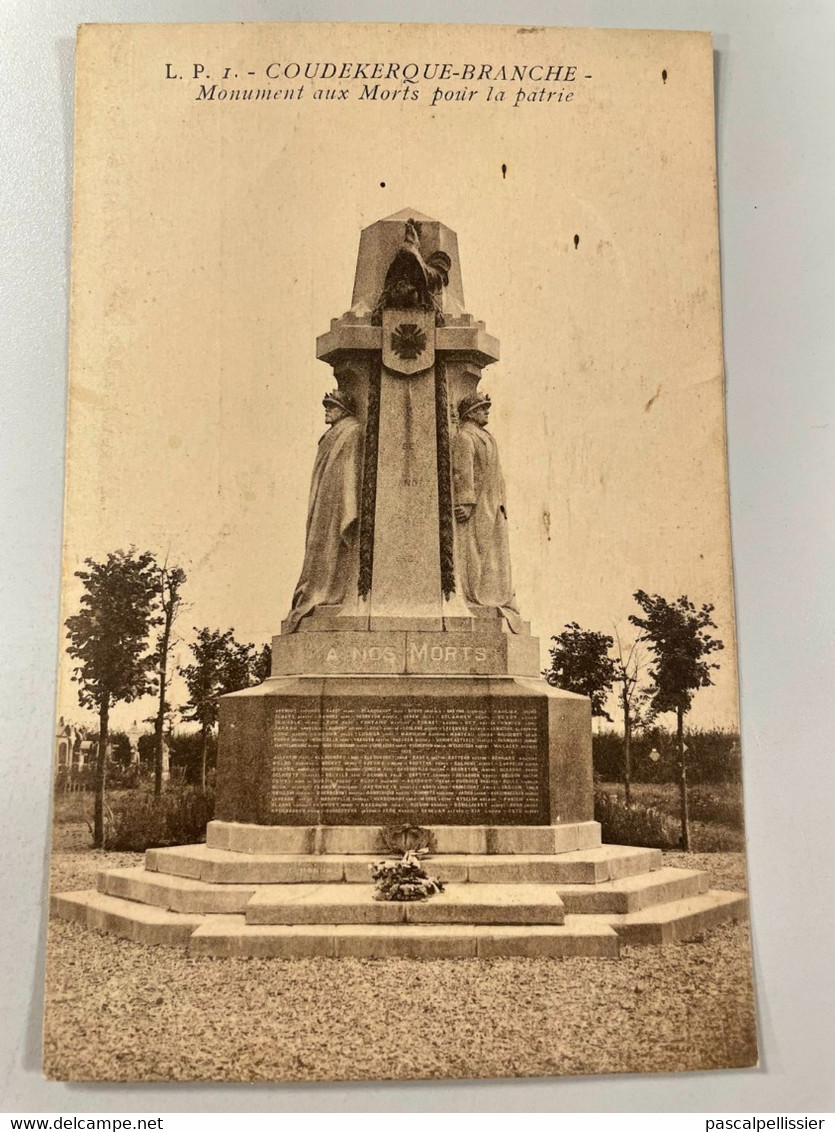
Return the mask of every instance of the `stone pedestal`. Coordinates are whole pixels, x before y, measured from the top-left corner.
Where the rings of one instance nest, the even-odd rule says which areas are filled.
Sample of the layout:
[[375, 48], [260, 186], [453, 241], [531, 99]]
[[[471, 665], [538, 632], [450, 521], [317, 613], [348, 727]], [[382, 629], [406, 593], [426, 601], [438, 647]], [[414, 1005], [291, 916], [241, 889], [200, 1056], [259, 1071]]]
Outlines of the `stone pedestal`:
[[220, 820], [271, 825], [374, 825], [536, 826], [593, 820], [589, 703], [585, 698], [552, 689], [539, 680], [524, 677], [310, 676], [272, 678], [260, 686], [224, 698], [222, 709], [217, 813]]

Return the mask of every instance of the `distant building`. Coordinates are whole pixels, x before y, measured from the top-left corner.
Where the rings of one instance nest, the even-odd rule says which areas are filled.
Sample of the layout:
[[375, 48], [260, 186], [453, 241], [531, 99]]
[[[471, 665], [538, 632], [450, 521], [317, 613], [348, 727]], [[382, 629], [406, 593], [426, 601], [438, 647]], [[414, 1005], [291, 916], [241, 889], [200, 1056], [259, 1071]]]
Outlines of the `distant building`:
[[87, 757], [87, 752], [82, 752], [82, 739], [81, 734], [74, 724], [65, 721], [62, 715], [58, 720], [55, 737], [55, 768], [57, 773], [71, 774], [85, 764], [83, 760]]
[[[57, 723], [54, 743], [55, 775], [64, 782], [68, 782], [94, 764], [98, 745], [96, 740], [85, 739], [77, 726], [60, 716]], [[110, 744], [108, 744], [108, 753], [110, 753]]]

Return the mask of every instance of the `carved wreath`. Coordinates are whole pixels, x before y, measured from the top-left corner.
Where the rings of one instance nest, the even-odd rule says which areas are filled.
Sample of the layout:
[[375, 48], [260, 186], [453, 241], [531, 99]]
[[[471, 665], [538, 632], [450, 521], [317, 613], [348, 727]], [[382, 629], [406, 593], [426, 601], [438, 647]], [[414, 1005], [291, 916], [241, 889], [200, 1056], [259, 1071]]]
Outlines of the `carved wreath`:
[[403, 324], [398, 326], [391, 334], [391, 348], [398, 358], [412, 360], [420, 356], [426, 348], [427, 340], [425, 332], [416, 324]]

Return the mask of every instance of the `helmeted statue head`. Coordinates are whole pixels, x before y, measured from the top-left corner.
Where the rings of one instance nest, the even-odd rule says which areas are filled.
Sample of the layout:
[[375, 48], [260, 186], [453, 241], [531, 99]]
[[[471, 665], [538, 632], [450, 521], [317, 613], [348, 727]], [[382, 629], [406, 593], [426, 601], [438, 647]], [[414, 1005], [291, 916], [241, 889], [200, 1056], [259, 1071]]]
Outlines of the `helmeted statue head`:
[[336, 406], [342, 409], [345, 414], [352, 415], [356, 415], [357, 410], [354, 398], [348, 392], [337, 389], [326, 394], [323, 398], [322, 403], [326, 408], [329, 406]]
[[484, 407], [489, 410], [491, 406], [491, 400], [489, 394], [477, 392], [469, 395], [461, 399], [457, 408], [459, 420], [463, 421], [469, 417], [476, 409]]

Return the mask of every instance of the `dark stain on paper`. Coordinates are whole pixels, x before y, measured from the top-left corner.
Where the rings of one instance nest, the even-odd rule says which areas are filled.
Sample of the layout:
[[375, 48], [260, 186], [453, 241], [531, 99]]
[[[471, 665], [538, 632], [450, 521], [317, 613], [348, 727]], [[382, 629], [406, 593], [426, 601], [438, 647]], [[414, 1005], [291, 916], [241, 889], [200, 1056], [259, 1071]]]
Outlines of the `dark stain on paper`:
[[661, 387], [660, 384], [655, 393], [646, 403], [644, 409], [644, 413], [649, 412], [655, 402], [659, 396], [661, 391]]

